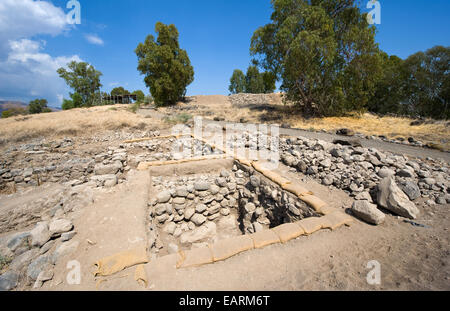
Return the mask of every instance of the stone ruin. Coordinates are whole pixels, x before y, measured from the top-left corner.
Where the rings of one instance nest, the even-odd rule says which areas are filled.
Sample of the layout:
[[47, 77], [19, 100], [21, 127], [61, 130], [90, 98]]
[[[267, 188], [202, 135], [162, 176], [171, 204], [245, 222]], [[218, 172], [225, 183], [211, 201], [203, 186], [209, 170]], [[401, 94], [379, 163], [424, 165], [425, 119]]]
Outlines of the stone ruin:
[[318, 213], [295, 195], [285, 190], [252, 168], [241, 164], [236, 160], [219, 160], [224, 164], [222, 169], [204, 174], [186, 174], [179, 172], [181, 176], [173, 177], [152, 175], [153, 188], [148, 206], [149, 247], [151, 252], [161, 255], [206, 246], [220, 240], [235, 236], [255, 233], [287, 223], [295, 222], [310, 217], [321, 217]]

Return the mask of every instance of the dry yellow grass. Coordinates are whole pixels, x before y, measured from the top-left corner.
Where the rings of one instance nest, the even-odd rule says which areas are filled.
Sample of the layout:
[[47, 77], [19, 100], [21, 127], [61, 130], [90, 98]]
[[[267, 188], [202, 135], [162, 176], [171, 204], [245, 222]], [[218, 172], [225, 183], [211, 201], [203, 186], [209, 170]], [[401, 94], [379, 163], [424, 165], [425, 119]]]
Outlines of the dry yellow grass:
[[[410, 125], [413, 120], [409, 118], [389, 117], [380, 117], [368, 113], [361, 115], [356, 114], [350, 117], [339, 117], [315, 118], [305, 119], [291, 106], [284, 105], [279, 94], [273, 94], [266, 106], [270, 106], [270, 109], [263, 109], [254, 105], [235, 106], [231, 104], [227, 96], [197, 96], [188, 104], [179, 103], [178, 108], [192, 106], [196, 108], [186, 111], [193, 115], [200, 115], [211, 119], [218, 117], [230, 122], [240, 122], [241, 119], [245, 119], [245, 122], [256, 123], [286, 124], [294, 128], [321, 131], [319, 130], [334, 131], [343, 128], [347, 128], [366, 135], [382, 135], [392, 139], [399, 137], [405, 138], [412, 137], [426, 144], [432, 144], [439, 149], [450, 150], [450, 129], [449, 122], [443, 121], [415, 126]], [[160, 108], [160, 112], [167, 113], [174, 112], [171, 108]]]
[[103, 106], [88, 108], [83, 108], [42, 114], [13, 117], [6, 119], [0, 119], [0, 140], [5, 143], [10, 142], [23, 141], [34, 138], [44, 136], [50, 138], [65, 136], [88, 135], [99, 133], [106, 130], [116, 130], [124, 128], [137, 129], [157, 129], [161, 127], [161, 121], [144, 117], [128, 111], [128, 105], [115, 105], [113, 106]]

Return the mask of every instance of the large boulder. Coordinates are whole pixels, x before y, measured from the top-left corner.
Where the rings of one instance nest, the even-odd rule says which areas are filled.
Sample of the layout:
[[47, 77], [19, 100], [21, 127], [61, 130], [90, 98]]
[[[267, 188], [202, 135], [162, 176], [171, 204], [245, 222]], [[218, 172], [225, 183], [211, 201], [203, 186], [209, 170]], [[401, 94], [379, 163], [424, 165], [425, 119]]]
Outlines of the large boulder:
[[53, 237], [57, 237], [61, 235], [63, 233], [71, 231], [73, 227], [73, 225], [71, 221], [66, 219], [55, 219], [50, 222], [49, 227], [50, 232], [52, 236]]
[[0, 291], [7, 291], [11, 290], [17, 286], [18, 284], [19, 274], [13, 271], [8, 271], [1, 275], [0, 276]]
[[193, 243], [204, 241], [213, 237], [216, 235], [216, 224], [213, 222], [208, 222], [203, 225], [191, 231], [183, 233], [180, 237], [180, 241], [182, 244]]
[[385, 215], [379, 210], [378, 210], [376, 205], [375, 204], [371, 204], [369, 201], [365, 200], [358, 200], [360, 201], [355, 201], [352, 206], [352, 212], [354, 215], [362, 220], [371, 224], [378, 225], [384, 222], [385, 220]]
[[48, 223], [46, 222], [40, 222], [30, 231], [31, 239], [31, 245], [35, 247], [40, 247], [50, 240], [51, 236], [51, 234], [48, 227]]
[[393, 176], [392, 175], [382, 179], [378, 186], [377, 199], [378, 205], [400, 216], [412, 219], [416, 219], [419, 214], [419, 210], [414, 203], [410, 201], [408, 197], [397, 185]]

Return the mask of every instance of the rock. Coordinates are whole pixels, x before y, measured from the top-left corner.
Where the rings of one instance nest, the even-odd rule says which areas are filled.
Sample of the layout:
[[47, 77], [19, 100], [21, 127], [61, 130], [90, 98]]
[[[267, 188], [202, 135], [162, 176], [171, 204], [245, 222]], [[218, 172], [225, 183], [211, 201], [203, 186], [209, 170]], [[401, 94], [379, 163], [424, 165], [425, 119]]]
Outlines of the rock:
[[50, 256], [48, 255], [41, 255], [33, 261], [31, 263], [28, 267], [27, 270], [27, 275], [30, 279], [35, 280], [37, 279], [41, 271], [42, 271], [49, 268], [51, 260]]
[[175, 230], [176, 230], [177, 227], [175, 223], [173, 222], [168, 223], [164, 228], [163, 231], [169, 234], [173, 235]]
[[425, 202], [425, 204], [429, 205], [427, 206], [432, 206], [436, 205], [436, 202], [434, 200], [430, 199]]
[[107, 165], [99, 164], [95, 165], [94, 170], [94, 174], [97, 175], [103, 175], [116, 174], [121, 168], [122, 170], [122, 164], [119, 162], [121, 161], [117, 161], [113, 164]]
[[182, 186], [184, 187], [178, 187], [176, 188], [176, 192], [175, 192], [177, 197], [184, 197], [184, 198], [188, 196], [189, 193], [186, 187]]
[[377, 200], [379, 205], [400, 216], [413, 219], [416, 219], [420, 212], [414, 203], [410, 201], [407, 195], [396, 185], [394, 177], [390, 176], [385, 178], [379, 183], [378, 187]]
[[191, 220], [195, 225], [200, 226], [204, 223], [205, 223], [206, 219], [206, 217], [200, 214], [195, 214], [190, 218], [190, 222]]
[[52, 248], [55, 243], [55, 240], [51, 240], [49, 241], [40, 248], [39, 252], [40, 254], [44, 254]]
[[289, 213], [290, 211], [293, 215], [297, 216], [300, 216], [301, 214], [298, 208], [293, 204], [288, 204], [289, 208], [288, 206]]
[[39, 255], [40, 251], [38, 251], [40, 250], [35, 248], [27, 251], [24, 253], [14, 258], [9, 265], [9, 269], [14, 271], [19, 272], [25, 267], [29, 265], [34, 258]]
[[447, 203], [447, 201], [445, 197], [443, 196], [441, 196], [436, 199], [436, 203], [442, 205]]
[[423, 180], [427, 185], [432, 186], [435, 184], [436, 184], [436, 180], [433, 178], [431, 178], [427, 177], [429, 178], [424, 178], [424, 180]]
[[[187, 208], [184, 213], [184, 220], [185, 218], [188, 222], [191, 219], [194, 214], [195, 214], [196, 210], [193, 209], [195, 208]], [[206, 206], [205, 207], [206, 209]]]
[[318, 173], [318, 167], [316, 166], [311, 166], [307, 168], [306, 174], [310, 175], [314, 175]]
[[19, 278], [19, 274], [13, 271], [8, 271], [1, 275], [0, 276], [0, 291], [9, 291], [17, 287]]
[[158, 194], [156, 198], [158, 203], [167, 203], [171, 199], [171, 195], [170, 191], [163, 191]]
[[226, 178], [230, 176], [230, 174], [227, 170], [223, 169], [225, 170], [221, 170], [220, 175], [222, 177]]
[[397, 176], [409, 178], [414, 176], [414, 174], [411, 170], [407, 169], [402, 169], [397, 172]]
[[369, 201], [365, 200], [358, 200], [360, 201], [355, 201], [352, 206], [352, 213], [357, 217], [371, 224], [378, 225], [384, 222], [385, 218], [385, 214], [378, 210], [376, 205], [375, 204], [371, 204]]
[[216, 178], [216, 185], [218, 185], [220, 187], [225, 187], [227, 186], [227, 182], [225, 178], [221, 177], [217, 177], [219, 178]]
[[202, 204], [198, 204], [196, 207], [195, 211], [200, 214], [207, 210], [207, 209], [206, 205]]
[[53, 269], [48, 269], [50, 270], [42, 271], [41, 271], [33, 286], [34, 289], [41, 288], [44, 282], [53, 279], [54, 274]]
[[207, 239], [213, 238], [216, 234], [216, 224], [213, 222], [208, 222], [206, 223], [200, 227], [196, 228], [192, 231], [183, 233], [180, 237], [180, 242], [183, 244], [200, 242]]
[[331, 159], [327, 158], [326, 159], [320, 162], [320, 165], [323, 167], [327, 168], [331, 167], [332, 161], [331, 163]]
[[31, 238], [31, 234], [28, 232], [22, 232], [24, 233], [20, 233], [16, 234], [10, 238], [7, 242], [7, 247], [13, 252], [15, 252], [18, 248], [25, 247], [29, 249], [29, 241]]
[[343, 128], [336, 131], [337, 136], [338, 135], [349, 136], [354, 136], [355, 134], [355, 132], [353, 130], [345, 128]]
[[160, 204], [162, 205], [157, 205], [155, 208], [155, 212], [157, 216], [160, 216], [167, 212], [167, 208], [166, 204]]
[[220, 189], [220, 187], [214, 184], [213, 183], [210, 187], [210, 191], [212, 195], [217, 195], [215, 194], [219, 193]]
[[392, 170], [387, 168], [383, 168], [378, 171], [378, 176], [382, 177], [380, 178], [385, 178], [390, 176], [395, 175], [395, 171]]
[[372, 198], [369, 192], [365, 191], [360, 193], [355, 196], [355, 200], [365, 200], [371, 203], [373, 202], [372, 199]]
[[40, 247], [50, 240], [51, 236], [51, 234], [48, 227], [48, 223], [46, 222], [40, 222], [30, 231], [31, 239], [31, 245], [35, 247]]
[[251, 213], [255, 212], [256, 208], [255, 204], [250, 202], [246, 204], [244, 208], [247, 213]]
[[78, 232], [74, 231], [70, 231], [72, 232], [66, 232], [62, 234], [61, 235], [61, 241], [64, 242], [71, 240], [76, 234]]
[[223, 208], [220, 210], [220, 214], [224, 216], [228, 216], [230, 213], [230, 209], [228, 208]]
[[177, 197], [173, 199], [173, 203], [178, 205], [182, 205], [185, 204], [186, 200], [184, 197]]
[[79, 245], [79, 241], [67, 241], [69, 242], [64, 242], [57, 248], [56, 249], [52, 255], [51, 260], [54, 265], [58, 260], [60, 258], [67, 255], [74, 253], [77, 249]]
[[205, 191], [209, 190], [210, 186], [210, 184], [206, 181], [198, 181], [194, 183], [194, 186], [195, 190], [200, 191]]
[[70, 220], [64, 219], [58, 219], [51, 221], [49, 225], [49, 230], [53, 238], [61, 235], [61, 233], [67, 232], [72, 230], [73, 226], [72, 222]]
[[415, 182], [411, 181], [405, 181], [401, 183], [400, 183], [399, 187], [401, 188], [404, 193], [408, 196], [411, 201], [415, 200], [421, 196], [421, 194], [420, 190], [418, 186]]
[[260, 186], [260, 178], [257, 176], [254, 175], [250, 176], [250, 182], [252, 186], [256, 188]]

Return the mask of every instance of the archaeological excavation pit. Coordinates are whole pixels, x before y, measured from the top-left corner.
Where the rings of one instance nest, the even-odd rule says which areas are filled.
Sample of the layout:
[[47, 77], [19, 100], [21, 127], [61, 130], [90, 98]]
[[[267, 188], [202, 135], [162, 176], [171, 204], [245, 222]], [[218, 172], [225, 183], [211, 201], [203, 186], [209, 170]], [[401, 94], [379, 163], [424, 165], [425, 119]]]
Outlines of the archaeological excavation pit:
[[148, 228], [148, 244], [150, 252], [159, 256], [204, 247], [229, 238], [245, 235], [249, 235], [285, 224], [298, 222], [303, 219], [323, 216], [296, 195], [286, 190], [250, 166], [245, 165], [234, 159], [214, 159], [186, 163], [163, 165], [150, 168], [151, 186], [149, 193], [147, 228]]

